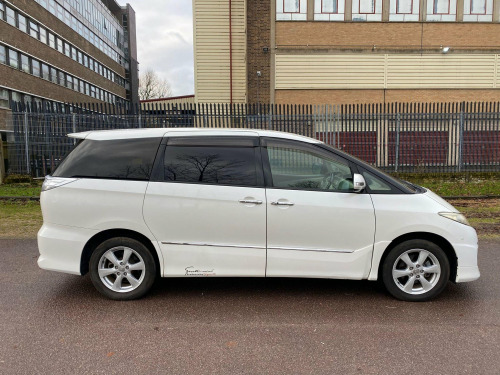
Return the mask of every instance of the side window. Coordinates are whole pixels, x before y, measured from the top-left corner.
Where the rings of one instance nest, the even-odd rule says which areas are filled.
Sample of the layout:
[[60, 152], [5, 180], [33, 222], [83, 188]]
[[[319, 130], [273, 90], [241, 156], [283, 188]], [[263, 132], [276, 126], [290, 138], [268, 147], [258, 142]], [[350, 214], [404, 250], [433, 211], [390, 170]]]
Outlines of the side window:
[[362, 174], [371, 192], [388, 192], [392, 191], [392, 189], [390, 185], [385, 182], [381, 179], [375, 176], [374, 175], [363, 170]]
[[163, 166], [159, 177], [160, 181], [171, 182], [225, 185], [238, 186], [258, 186], [262, 185], [260, 181], [256, 155], [258, 151], [256, 140], [252, 138], [244, 139], [236, 139], [229, 137], [212, 138], [208, 137], [187, 137], [185, 138], [170, 138], [166, 147], [163, 160]]
[[55, 171], [53, 177], [78, 177], [112, 179], [133, 180], [149, 180], [154, 160], [162, 138], [140, 138], [138, 139], [104, 140], [103, 141], [91, 140], [83, 140], [78, 145], [63, 161]]
[[296, 189], [326, 191], [351, 191], [353, 187], [352, 178], [353, 174], [347, 162], [340, 158], [335, 157], [335, 155], [315, 149], [313, 146], [303, 145], [297, 142], [268, 141], [266, 143], [267, 154], [269, 161], [271, 172], [272, 183], [273, 187], [289, 189]]

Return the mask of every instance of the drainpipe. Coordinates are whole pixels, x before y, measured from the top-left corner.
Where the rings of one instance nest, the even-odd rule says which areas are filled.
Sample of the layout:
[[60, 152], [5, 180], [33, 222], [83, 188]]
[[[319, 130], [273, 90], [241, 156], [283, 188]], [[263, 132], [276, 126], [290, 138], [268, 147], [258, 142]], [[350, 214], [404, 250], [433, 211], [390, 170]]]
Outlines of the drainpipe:
[[229, 0], [229, 47], [230, 69], [230, 103], [232, 106], [233, 100], [233, 74], [232, 53], [232, 0]]

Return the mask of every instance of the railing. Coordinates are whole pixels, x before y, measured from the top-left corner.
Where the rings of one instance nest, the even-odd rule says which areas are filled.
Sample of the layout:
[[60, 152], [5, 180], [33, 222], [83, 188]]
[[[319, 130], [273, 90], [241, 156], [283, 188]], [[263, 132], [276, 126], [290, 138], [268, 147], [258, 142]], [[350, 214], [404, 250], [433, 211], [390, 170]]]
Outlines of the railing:
[[47, 108], [17, 104], [13, 109], [8, 142], [8, 172], [40, 177], [51, 172], [76, 142], [66, 134], [90, 130], [164, 127], [243, 128], [285, 131], [318, 139], [358, 157], [389, 172], [410, 172], [414, 173], [480, 171], [500, 171], [500, 103], [445, 103], [423, 104], [396, 103], [381, 105], [292, 105], [197, 104], [160, 105], [150, 103], [142, 108], [132, 108], [80, 105], [71, 104]]

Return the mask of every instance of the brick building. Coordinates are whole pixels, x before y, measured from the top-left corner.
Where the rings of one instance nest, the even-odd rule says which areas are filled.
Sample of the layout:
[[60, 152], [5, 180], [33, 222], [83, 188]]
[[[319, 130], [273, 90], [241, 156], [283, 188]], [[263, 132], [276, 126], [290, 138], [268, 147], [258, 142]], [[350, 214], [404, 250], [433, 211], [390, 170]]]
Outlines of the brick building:
[[128, 4], [123, 7], [113, 0], [0, 0], [0, 128], [4, 126], [4, 119], [12, 101], [19, 101], [52, 104], [60, 102], [138, 103], [138, 69], [136, 45], [135, 12]]
[[325, 103], [364, 103], [442, 101], [500, 101], [500, 0], [193, 0], [195, 69], [195, 92], [197, 102], [263, 102], [308, 104]]

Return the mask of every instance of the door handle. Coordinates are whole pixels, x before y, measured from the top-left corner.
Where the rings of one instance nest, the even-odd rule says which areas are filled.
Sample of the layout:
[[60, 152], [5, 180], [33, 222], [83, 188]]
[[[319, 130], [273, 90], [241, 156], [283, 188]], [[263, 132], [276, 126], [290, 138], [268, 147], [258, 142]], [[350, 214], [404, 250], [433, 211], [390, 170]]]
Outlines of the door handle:
[[278, 201], [274, 202], [271, 202], [271, 205], [280, 206], [294, 206], [294, 203], [290, 202], [287, 202]]
[[263, 203], [263, 201], [259, 200], [252, 200], [243, 199], [239, 200], [239, 203], [246, 204], [255, 204], [259, 205]]

